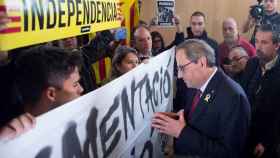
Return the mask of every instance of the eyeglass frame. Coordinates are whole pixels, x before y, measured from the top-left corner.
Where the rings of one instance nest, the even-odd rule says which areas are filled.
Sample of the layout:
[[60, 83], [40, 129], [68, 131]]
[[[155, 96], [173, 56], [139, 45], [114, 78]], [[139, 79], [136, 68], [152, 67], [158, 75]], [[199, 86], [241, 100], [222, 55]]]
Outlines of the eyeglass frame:
[[231, 65], [233, 62], [239, 62], [241, 59], [246, 57], [247, 59], [248, 57], [249, 56], [244, 56], [246, 55], [242, 56], [238, 58], [234, 59], [236, 58], [230, 59], [229, 60]]
[[177, 66], [178, 73], [179, 72], [181, 72], [179, 71], [184, 72], [185, 68], [191, 64], [191, 63], [195, 63], [195, 61], [191, 61], [187, 63], [186, 64]]

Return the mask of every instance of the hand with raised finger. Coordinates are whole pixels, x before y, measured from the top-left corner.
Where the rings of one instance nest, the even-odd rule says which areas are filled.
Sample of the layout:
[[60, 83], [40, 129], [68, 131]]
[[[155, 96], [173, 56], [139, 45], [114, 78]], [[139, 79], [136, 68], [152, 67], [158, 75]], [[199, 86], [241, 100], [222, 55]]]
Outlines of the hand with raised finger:
[[33, 128], [34, 128], [35, 124], [35, 118], [31, 115], [29, 113], [25, 113], [16, 118], [12, 119], [9, 123], [0, 129], [0, 140], [7, 140], [12, 139], [28, 131]]
[[173, 21], [175, 25], [179, 25], [180, 23], [180, 17], [178, 15], [174, 15], [173, 20]]
[[157, 19], [158, 18], [154, 17], [150, 20], [149, 26], [155, 26], [157, 23]]

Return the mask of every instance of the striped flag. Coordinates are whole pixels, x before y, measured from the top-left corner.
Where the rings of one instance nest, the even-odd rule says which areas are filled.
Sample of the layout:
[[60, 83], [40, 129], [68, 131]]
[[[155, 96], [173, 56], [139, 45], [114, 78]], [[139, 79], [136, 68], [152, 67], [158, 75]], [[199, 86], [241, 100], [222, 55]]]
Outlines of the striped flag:
[[[125, 44], [129, 45], [132, 34], [133, 28], [134, 28], [138, 25], [139, 21], [139, 7], [138, 0], [120, 0], [119, 4], [120, 10], [122, 13], [124, 17], [124, 18], [122, 22], [122, 26], [126, 28], [127, 32], [127, 38], [124, 44]], [[109, 58], [104, 58], [93, 64], [92, 66], [95, 72], [96, 80], [97, 85], [102, 85], [108, 81], [110, 80], [111, 66], [111, 59]]]
[[124, 21], [122, 22], [122, 26], [124, 26], [126, 28], [127, 32], [127, 37], [126, 44], [130, 45], [130, 42], [132, 35], [133, 28], [137, 27], [139, 23], [139, 16], [140, 14], [139, 9], [138, 5], [139, 6], [138, 0], [120, 0], [121, 9], [124, 16]]
[[97, 62], [93, 64], [92, 63], [92, 67], [95, 73], [96, 84], [99, 86], [100, 86], [106, 83], [110, 80], [111, 68], [112, 67], [111, 63], [111, 59], [109, 57], [105, 57], [107, 58], [102, 59]]
[[[20, 24], [21, 20], [20, 13], [16, 11], [11, 11], [13, 12], [9, 12], [9, 14], [7, 18], [11, 21], [6, 25], [8, 26], [0, 30], [0, 34], [14, 33], [22, 31], [21, 30]], [[7, 13], [7, 9], [5, 5], [0, 5], [0, 12], [5, 13]]]

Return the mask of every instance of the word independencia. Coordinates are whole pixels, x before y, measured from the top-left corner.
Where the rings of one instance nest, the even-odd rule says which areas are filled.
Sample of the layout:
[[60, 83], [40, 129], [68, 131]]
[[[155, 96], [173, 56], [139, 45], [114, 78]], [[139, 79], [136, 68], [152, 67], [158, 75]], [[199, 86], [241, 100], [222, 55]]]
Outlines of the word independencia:
[[112, 22], [117, 20], [117, 1], [109, 1], [85, 0], [37, 0], [33, 1], [23, 0], [24, 28], [24, 32], [32, 31], [48, 29], [57, 28], [63, 28], [71, 26], [71, 24], [77, 26], [84, 25], [88, 25], [96, 23]]

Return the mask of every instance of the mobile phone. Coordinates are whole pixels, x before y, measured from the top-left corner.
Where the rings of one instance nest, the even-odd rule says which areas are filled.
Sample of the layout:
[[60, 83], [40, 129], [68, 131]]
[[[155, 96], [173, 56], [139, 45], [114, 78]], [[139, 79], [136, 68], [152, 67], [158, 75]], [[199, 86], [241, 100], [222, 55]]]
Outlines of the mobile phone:
[[160, 112], [163, 114], [167, 116], [176, 120], [180, 119], [179, 118], [179, 115], [177, 113], [171, 112]]
[[122, 28], [124, 27], [117, 29], [114, 35], [115, 40], [117, 41], [126, 39], [126, 37], [127, 33], [126, 28]]
[[230, 65], [231, 63], [230, 59], [229, 58], [225, 58], [223, 64], [226, 65]]

